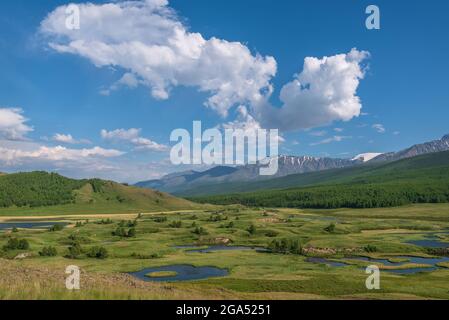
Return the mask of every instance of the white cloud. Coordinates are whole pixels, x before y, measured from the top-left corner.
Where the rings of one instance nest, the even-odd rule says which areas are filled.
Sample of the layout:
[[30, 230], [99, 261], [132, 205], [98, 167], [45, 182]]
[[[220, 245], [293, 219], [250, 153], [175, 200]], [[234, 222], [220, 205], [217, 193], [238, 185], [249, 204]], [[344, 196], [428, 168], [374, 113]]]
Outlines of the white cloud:
[[122, 87], [136, 88], [137, 87], [141, 84], [145, 84], [144, 82], [139, 80], [134, 74], [130, 73], [125, 73], [122, 77], [121, 79], [120, 79], [108, 88], [100, 91], [100, 94], [107, 96], [111, 94], [111, 92], [118, 90]]
[[372, 127], [374, 129], [379, 133], [385, 133], [386, 131], [386, 130], [382, 124], [373, 124]]
[[13, 140], [21, 140], [25, 139], [25, 135], [34, 129], [26, 124], [27, 120], [22, 114], [23, 113], [22, 109], [18, 108], [0, 108], [0, 139]]
[[130, 143], [135, 146], [136, 150], [143, 150], [158, 151], [160, 152], [169, 150], [167, 149], [169, 148], [165, 145], [157, 143], [151, 140], [146, 138], [140, 137], [141, 129], [132, 128], [130, 129], [117, 129], [112, 131], [108, 131], [104, 129], [101, 132], [101, 136], [103, 139], [117, 142], [122, 141]]
[[312, 143], [309, 145], [314, 146], [324, 144], [328, 144], [334, 142], [340, 142], [346, 139], [350, 139], [353, 137], [349, 136], [332, 136], [334, 137], [327, 138], [322, 140], [318, 142]]
[[342, 128], [334, 128], [334, 131], [337, 132], [342, 132], [345, 130]]
[[98, 158], [104, 158], [117, 157], [123, 155], [124, 153], [120, 151], [112, 149], [104, 149], [100, 147], [96, 147], [89, 149], [71, 149], [60, 146], [53, 147], [41, 146], [39, 148], [32, 150], [27, 150], [16, 148], [10, 148], [0, 147], [0, 161], [7, 165], [17, 165], [17, 164], [27, 160], [34, 161], [48, 161], [52, 162], [59, 161], [68, 161], [81, 162], [87, 159]]
[[71, 134], [60, 134], [58, 133], [53, 136], [52, 140], [60, 143], [69, 144], [89, 144], [91, 143], [89, 140], [85, 139], [78, 140], [74, 138], [73, 137]]
[[[75, 54], [88, 59], [98, 67], [120, 67], [128, 74], [132, 74], [133, 79], [118, 80], [120, 84], [113, 85], [112, 90], [123, 83], [134, 86], [141, 83], [149, 87], [154, 98], [165, 99], [169, 97], [171, 88], [178, 86], [190, 86], [211, 94], [205, 105], [225, 116], [230, 108], [237, 104], [260, 100], [265, 93], [273, 90], [269, 80], [276, 74], [277, 66], [274, 58], [255, 55], [243, 44], [215, 38], [206, 39], [199, 33], [190, 32], [164, 0], [147, 0], [145, 1], [129, 1], [101, 4], [79, 4], [81, 19], [81, 30], [68, 30], [65, 25], [67, 6], [59, 6], [41, 22], [41, 32], [49, 38], [49, 46], [58, 52]], [[110, 94], [111, 89], [102, 91], [103, 94]]]
[[81, 16], [81, 30], [68, 30], [65, 25], [67, 6], [60, 6], [50, 13], [41, 23], [40, 31], [48, 40], [49, 46], [60, 53], [69, 53], [86, 58], [98, 67], [111, 67], [124, 72], [121, 78], [106, 89], [101, 90], [101, 94], [108, 95], [124, 86], [134, 88], [140, 85], [148, 87], [155, 99], [168, 99], [172, 88], [179, 86], [194, 87], [209, 94], [206, 105], [225, 117], [234, 106], [245, 105], [252, 118], [264, 128], [276, 128], [282, 131], [291, 131], [324, 126], [336, 121], [348, 121], [361, 115], [362, 103], [356, 92], [365, 74], [363, 63], [369, 56], [369, 52], [353, 49], [347, 53], [320, 58], [310, 57], [305, 58], [302, 72], [295, 76], [294, 80], [283, 87], [280, 94], [281, 105], [279, 109], [269, 103], [273, 90], [272, 80], [278, 70], [274, 57], [255, 54], [244, 44], [213, 37], [208, 39], [199, 33], [191, 32], [165, 0], [120, 1], [103, 4], [79, 4]]
[[320, 58], [311, 57], [305, 58], [303, 70], [293, 81], [287, 84], [282, 88], [280, 98], [283, 104], [281, 108], [272, 107], [268, 102], [255, 104], [255, 111], [263, 126], [279, 128], [286, 131], [304, 129], [327, 125], [335, 121], [348, 121], [360, 115], [362, 105], [357, 93], [360, 80], [364, 78], [364, 69], [362, 65], [363, 61], [369, 57], [369, 52], [352, 49], [349, 53]]
[[[238, 113], [237, 120], [222, 124], [221, 128], [225, 130], [228, 129], [239, 129], [244, 130], [246, 135], [256, 137], [257, 135], [257, 130], [263, 129], [258, 121], [250, 114], [245, 106], [239, 106], [237, 109], [237, 115]], [[282, 143], [286, 141], [279, 132], [277, 137], [278, 143]]]

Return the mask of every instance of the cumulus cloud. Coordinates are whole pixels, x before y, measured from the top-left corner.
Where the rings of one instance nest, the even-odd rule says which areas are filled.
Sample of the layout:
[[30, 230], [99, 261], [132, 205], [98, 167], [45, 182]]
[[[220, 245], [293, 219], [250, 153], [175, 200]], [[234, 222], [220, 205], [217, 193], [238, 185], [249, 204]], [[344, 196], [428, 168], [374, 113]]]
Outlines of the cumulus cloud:
[[71, 134], [60, 134], [58, 133], [53, 136], [52, 140], [56, 142], [67, 144], [87, 144], [91, 143], [89, 140], [85, 139], [78, 140], [74, 138], [73, 137]]
[[245, 104], [250, 115], [265, 128], [276, 128], [282, 131], [292, 131], [324, 126], [336, 121], [348, 121], [361, 115], [362, 101], [357, 95], [357, 89], [365, 74], [364, 62], [369, 56], [369, 52], [353, 49], [349, 52], [320, 58], [308, 56], [304, 61], [303, 70], [289, 83], [282, 87], [280, 94], [281, 106], [274, 106], [269, 102], [274, 90], [272, 80], [278, 70], [275, 58], [254, 53], [244, 44], [216, 38], [206, 38], [199, 33], [190, 31], [166, 0], [122, 1], [102, 4], [80, 3], [81, 25], [80, 30], [68, 30], [65, 25], [67, 5], [58, 7], [41, 22], [40, 32], [46, 36], [50, 47], [60, 53], [68, 53], [86, 58], [98, 67], [113, 67], [123, 72], [121, 78], [100, 93], [106, 96], [124, 86], [134, 88], [141, 85], [148, 87], [155, 99], [168, 99], [172, 88], [179, 86], [193, 87], [210, 95], [204, 104], [226, 118], [231, 108]]
[[[68, 30], [65, 25], [67, 5], [58, 7], [43, 20], [40, 28], [41, 32], [49, 38], [49, 46], [58, 52], [75, 54], [88, 59], [98, 67], [121, 67], [130, 76], [112, 87], [113, 90], [124, 81], [132, 80], [131, 87], [141, 83], [149, 87], [154, 98], [159, 99], [167, 99], [172, 88], [176, 86], [187, 86], [196, 87], [201, 91], [211, 94], [205, 104], [225, 116], [230, 108], [237, 104], [251, 102], [262, 98], [266, 92], [272, 90], [270, 80], [276, 73], [277, 67], [275, 59], [254, 54], [243, 44], [215, 38], [206, 39], [199, 33], [190, 32], [165, 0], [148, 0], [144, 1], [128, 1], [100, 4], [79, 4], [81, 19], [81, 28], [77, 30]], [[108, 94], [111, 90], [105, 90], [103, 94]]]
[[324, 144], [328, 144], [334, 142], [340, 142], [346, 139], [350, 139], [353, 137], [349, 136], [339, 136], [338, 135], [328, 138], [322, 140], [314, 143], [309, 144], [312, 146], [314, 146]]
[[379, 133], [385, 133], [386, 131], [385, 127], [381, 124], [373, 124], [372, 127], [374, 129]]
[[27, 120], [22, 114], [23, 113], [22, 109], [18, 108], [0, 108], [0, 139], [13, 140], [21, 140], [25, 139], [26, 134], [34, 130], [34, 129], [26, 124]]
[[156, 151], [160, 152], [169, 150], [167, 149], [169, 148], [165, 145], [157, 143], [149, 139], [140, 137], [141, 129], [132, 128], [130, 129], [117, 129], [112, 131], [108, 131], [104, 129], [101, 132], [101, 136], [103, 139], [115, 142], [127, 142], [131, 144], [138, 150], [145, 150]]
[[[257, 130], [263, 129], [260, 123], [249, 113], [248, 109], [244, 106], [239, 106], [237, 109], [237, 119], [233, 121], [228, 122], [221, 125], [221, 128], [225, 130], [230, 129], [234, 130], [239, 129], [243, 130], [249, 136], [257, 136]], [[277, 137], [278, 143], [286, 142], [280, 133]]]
[[266, 126], [279, 128], [283, 130], [299, 130], [327, 125], [335, 121], [347, 121], [359, 116], [362, 108], [361, 100], [357, 95], [357, 91], [360, 81], [364, 76], [363, 61], [369, 57], [369, 52], [352, 49], [349, 53], [320, 58], [309, 57], [305, 59], [302, 72], [298, 74], [294, 80], [283, 87], [281, 91], [280, 98], [283, 104], [281, 108], [274, 108], [267, 103], [256, 105], [256, 110], [262, 123]]
[[130, 73], [125, 73], [122, 77], [122, 78], [117, 81], [107, 89], [100, 90], [100, 94], [107, 96], [111, 94], [111, 92], [118, 90], [122, 87], [136, 88], [137, 87], [141, 84], [145, 84], [146, 83], [142, 81], [137, 78], [134, 74]]
[[60, 146], [53, 147], [41, 146], [39, 148], [32, 150], [27, 150], [16, 148], [10, 148], [0, 147], [0, 161], [7, 165], [16, 165], [21, 162], [30, 160], [33, 161], [48, 161], [52, 162], [57, 161], [67, 161], [82, 162], [87, 159], [117, 157], [123, 155], [124, 153], [120, 151], [112, 149], [104, 149], [100, 147], [96, 147], [89, 149], [71, 149]]

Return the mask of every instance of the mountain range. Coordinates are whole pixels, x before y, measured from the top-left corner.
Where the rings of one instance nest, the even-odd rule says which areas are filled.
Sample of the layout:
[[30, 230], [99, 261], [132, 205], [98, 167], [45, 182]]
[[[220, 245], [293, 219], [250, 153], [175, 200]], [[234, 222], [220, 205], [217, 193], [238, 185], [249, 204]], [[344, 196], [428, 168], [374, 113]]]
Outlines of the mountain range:
[[414, 145], [406, 149], [395, 152], [391, 152], [382, 154], [378, 153], [367, 153], [356, 156], [352, 159], [324, 158], [305, 156], [278, 156], [279, 169], [276, 175], [267, 177], [259, 175], [259, 170], [261, 166], [258, 164], [233, 167], [223, 166], [218, 166], [202, 172], [194, 171], [188, 171], [170, 174], [157, 180], [143, 181], [134, 185], [139, 187], [159, 190], [177, 195], [186, 196], [193, 196], [224, 193], [243, 189], [242, 191], [246, 190], [244, 186], [252, 186], [251, 190], [259, 189], [263, 185], [271, 185], [280, 178], [292, 175], [305, 174], [319, 172], [326, 174], [333, 169], [340, 169], [361, 166], [378, 163], [391, 162], [430, 153], [445, 151], [449, 151], [449, 135], [445, 135], [441, 139]]

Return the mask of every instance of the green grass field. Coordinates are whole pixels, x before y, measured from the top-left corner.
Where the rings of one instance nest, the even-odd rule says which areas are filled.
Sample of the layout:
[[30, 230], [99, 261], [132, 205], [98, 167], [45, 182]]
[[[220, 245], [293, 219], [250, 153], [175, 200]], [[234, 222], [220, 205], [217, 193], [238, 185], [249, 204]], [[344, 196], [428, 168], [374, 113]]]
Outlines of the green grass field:
[[[397, 256], [411, 256], [430, 257], [429, 251], [405, 241], [424, 239], [426, 232], [449, 230], [449, 204], [426, 204], [394, 208], [317, 210], [281, 209], [254, 209], [237, 206], [222, 207], [218, 209], [159, 214], [131, 215], [127, 220], [137, 219], [136, 237], [119, 237], [112, 234], [119, 226], [121, 217], [100, 223], [102, 217], [86, 218], [66, 216], [71, 225], [60, 231], [36, 230], [20, 230], [14, 233], [8, 231], [0, 232], [0, 247], [5, 247], [9, 238], [26, 239], [31, 246], [26, 250], [2, 250], [0, 262], [0, 298], [7, 299], [217, 299], [426, 299], [449, 299], [449, 269], [444, 261], [436, 271], [406, 275], [400, 275], [381, 270], [381, 290], [368, 291], [365, 286], [365, 268], [371, 262], [357, 261], [346, 267], [332, 267], [324, 263], [311, 263], [306, 260], [312, 256], [324, 257], [334, 261], [347, 261], [345, 256], [359, 256], [389, 259], [393, 262], [407, 262]], [[162, 283], [143, 282], [126, 274], [147, 268], [182, 264], [219, 267], [229, 270], [229, 276], [188, 282]], [[229, 245], [267, 247], [274, 239], [287, 239], [300, 241], [303, 250], [302, 254], [280, 254], [250, 250], [189, 253], [187, 249], [177, 249], [173, 246], [198, 244], [204, 246], [231, 241]], [[67, 265], [77, 265], [82, 269], [81, 290], [75, 293], [65, 289], [64, 272]], [[87, 256], [93, 247], [104, 247], [109, 255], [106, 259], [98, 259]], [[75, 240], [81, 247], [81, 254], [75, 259], [67, 258], [68, 248]], [[57, 256], [45, 257], [38, 255], [43, 248], [51, 246], [57, 249]], [[419, 264], [407, 263], [403, 268], [419, 268]], [[440, 241], [449, 241], [447, 233], [439, 236]], [[13, 259], [23, 252], [27, 254], [25, 259]], [[330, 224], [336, 225], [331, 232], [327, 231]], [[389, 268], [379, 263], [381, 269]], [[367, 252], [366, 247], [376, 248]], [[125, 229], [131, 228], [124, 223]]]

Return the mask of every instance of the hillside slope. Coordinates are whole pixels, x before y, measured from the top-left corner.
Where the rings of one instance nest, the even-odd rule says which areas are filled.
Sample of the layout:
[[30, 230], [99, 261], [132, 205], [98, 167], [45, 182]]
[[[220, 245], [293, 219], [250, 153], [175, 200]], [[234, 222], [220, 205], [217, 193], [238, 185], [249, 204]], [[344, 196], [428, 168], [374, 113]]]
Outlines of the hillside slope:
[[420, 203], [449, 202], [449, 152], [440, 152], [380, 165], [370, 165], [347, 169], [333, 170], [329, 172], [314, 173], [304, 179], [304, 175], [291, 176], [279, 179], [270, 186], [277, 185], [289, 186], [295, 183], [297, 187], [302, 183], [310, 185], [306, 187], [276, 190], [266, 190], [257, 192], [210, 196], [193, 198], [197, 201], [218, 204], [225, 204], [238, 203], [253, 206], [293, 207], [314, 208], [328, 208], [351, 207], [359, 208], [396, 206], [413, 203]]
[[189, 196], [187, 197], [214, 195], [241, 192], [248, 192], [264, 190], [294, 188], [327, 184], [338, 184], [354, 182], [362, 182], [366, 179], [371, 182], [375, 179], [382, 181], [413, 179], [420, 175], [424, 178], [433, 178], [437, 179], [441, 174], [439, 170], [435, 170], [435, 168], [449, 166], [449, 151], [446, 152], [426, 154], [421, 156], [401, 160], [394, 162], [389, 162], [375, 163], [370, 162], [351, 167], [299, 174], [263, 181], [244, 183], [231, 183], [216, 185], [202, 186], [175, 194], [179, 196]]
[[27, 173], [19, 173], [0, 176], [0, 214], [4, 214], [20, 212], [33, 212], [42, 211], [54, 213], [60, 212], [65, 213], [82, 213], [86, 212], [95, 213], [105, 213], [151, 211], [183, 210], [197, 208], [197, 204], [157, 191], [128, 186], [109, 181], [96, 179], [86, 180], [76, 180], [67, 178], [54, 173], [40, 172], [31, 172]]

